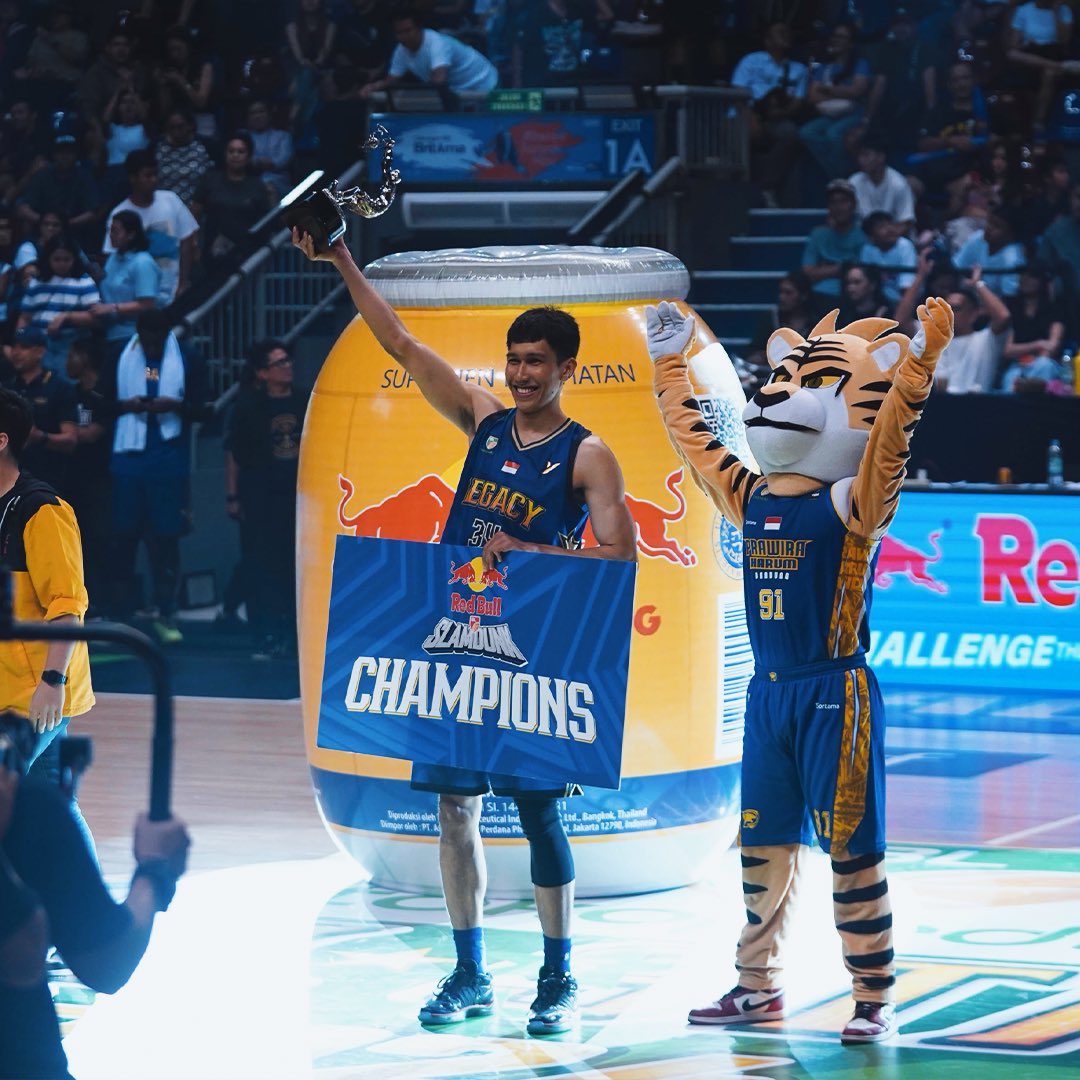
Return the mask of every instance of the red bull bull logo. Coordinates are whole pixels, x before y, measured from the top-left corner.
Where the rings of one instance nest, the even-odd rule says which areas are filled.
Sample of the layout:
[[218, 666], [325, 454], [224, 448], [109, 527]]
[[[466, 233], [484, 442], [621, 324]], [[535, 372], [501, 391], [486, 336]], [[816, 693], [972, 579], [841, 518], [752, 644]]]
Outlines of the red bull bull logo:
[[889, 535], [884, 536], [881, 542], [875, 574], [875, 585], [884, 590], [891, 586], [894, 575], [904, 575], [912, 584], [921, 586], [942, 595], [948, 594], [948, 585], [933, 576], [929, 569], [930, 565], [939, 561], [943, 555], [938, 542], [942, 532], [938, 530], [930, 534], [928, 540], [933, 553], [928, 554]]
[[346, 477], [339, 474], [338, 480], [342, 495], [338, 508], [338, 519], [341, 527], [355, 535], [424, 542], [437, 542], [441, 539], [446, 520], [449, 514], [454, 492], [439, 476], [429, 474], [391, 494], [375, 505], [365, 507], [353, 514], [348, 514], [346, 508], [355, 493], [355, 485]]
[[[676, 502], [673, 508], [667, 509], [651, 501], [637, 498], [629, 493], [625, 494], [625, 501], [634, 523], [637, 550], [646, 557], [663, 559], [685, 567], [691, 567], [697, 564], [697, 554], [690, 548], [682, 545], [668, 534], [668, 526], [684, 518], [686, 510], [686, 502], [679, 487], [683, 478], [683, 470], [679, 468], [668, 475], [665, 484], [666, 489], [675, 497]], [[583, 539], [584, 547], [597, 546], [590, 522], [586, 527]]]
[[458, 565], [451, 560], [448, 585], [466, 585], [474, 595], [463, 595], [455, 591], [451, 595], [451, 611], [472, 616], [502, 616], [502, 599], [498, 595], [486, 599], [482, 594], [490, 587], [508, 591], [506, 568], [501, 571], [498, 567], [484, 568], [482, 557], [478, 556], [468, 562]]

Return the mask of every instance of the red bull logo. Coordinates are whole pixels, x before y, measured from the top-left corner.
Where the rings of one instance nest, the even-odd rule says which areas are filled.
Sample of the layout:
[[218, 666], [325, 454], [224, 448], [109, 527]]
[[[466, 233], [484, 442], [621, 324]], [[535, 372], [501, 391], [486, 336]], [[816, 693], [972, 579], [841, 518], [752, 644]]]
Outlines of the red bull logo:
[[[466, 585], [473, 594], [481, 594], [490, 588], [508, 591], [507, 570], [495, 567], [484, 568], [482, 557], [478, 556], [468, 562], [458, 565], [451, 560], [448, 585]], [[489, 598], [479, 595], [463, 595], [455, 591], [451, 595], [451, 612], [475, 616], [502, 616], [502, 599], [498, 595]]]
[[893, 575], [903, 575], [912, 583], [943, 595], [948, 593], [948, 586], [933, 576], [929, 569], [930, 565], [939, 561], [943, 555], [938, 542], [942, 533], [938, 530], [930, 534], [928, 538], [933, 554], [928, 554], [889, 535], [885, 535], [881, 542], [875, 574], [875, 585], [883, 590], [891, 587]]
[[[679, 488], [683, 478], [683, 470], [679, 468], [668, 475], [665, 484], [666, 489], [675, 497], [676, 502], [674, 508], [666, 509], [651, 501], [637, 498], [629, 493], [625, 494], [625, 501], [635, 525], [636, 543], [639, 552], [649, 558], [660, 558], [685, 567], [691, 567], [697, 564], [697, 555], [691, 548], [683, 546], [668, 534], [668, 526], [684, 518], [686, 510], [686, 502]], [[585, 547], [597, 546], [590, 522], [586, 527], [583, 538]]]
[[339, 474], [338, 480], [342, 495], [338, 508], [338, 519], [341, 526], [355, 535], [424, 542], [436, 542], [440, 540], [450, 509], [454, 492], [439, 476], [429, 474], [391, 494], [377, 504], [366, 507], [350, 516], [345, 509], [355, 493], [355, 487], [347, 477]]

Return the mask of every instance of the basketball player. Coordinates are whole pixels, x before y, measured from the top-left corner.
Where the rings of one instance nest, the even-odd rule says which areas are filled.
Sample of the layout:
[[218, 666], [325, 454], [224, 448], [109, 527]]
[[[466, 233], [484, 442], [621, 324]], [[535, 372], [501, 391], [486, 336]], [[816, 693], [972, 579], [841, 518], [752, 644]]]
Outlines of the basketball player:
[[[491, 568], [515, 550], [630, 561], [636, 558], [634, 524], [625, 503], [622, 473], [609, 447], [562, 411], [561, 391], [575, 369], [580, 337], [577, 323], [569, 313], [553, 307], [533, 308], [516, 317], [508, 331], [504, 379], [515, 404], [509, 410], [493, 392], [461, 381], [452, 365], [415, 338], [357, 267], [342, 239], [318, 255], [310, 236], [293, 230], [293, 242], [309, 259], [329, 260], [343, 277], [357, 310], [384, 350], [414, 379], [427, 401], [469, 438], [469, 450], [442, 539], [448, 543], [482, 546], [484, 567]], [[422, 1023], [441, 1026], [493, 1011], [492, 977], [486, 968], [482, 921], [486, 869], [479, 829], [483, 794], [514, 797], [530, 848], [532, 882], [544, 939], [544, 960], [526, 1028], [531, 1035], [566, 1032], [577, 1017], [577, 984], [570, 972], [574, 864], [556, 800], [581, 791], [574, 782], [559, 786], [523, 778], [414, 763], [411, 786], [439, 793], [440, 871], [457, 954], [457, 964], [419, 1011]], [[469, 490], [484, 480], [508, 485], [543, 509], [527, 522], [470, 501]], [[580, 548], [586, 521], [590, 519], [598, 547]], [[499, 470], [508, 458], [520, 464], [512, 479]]]

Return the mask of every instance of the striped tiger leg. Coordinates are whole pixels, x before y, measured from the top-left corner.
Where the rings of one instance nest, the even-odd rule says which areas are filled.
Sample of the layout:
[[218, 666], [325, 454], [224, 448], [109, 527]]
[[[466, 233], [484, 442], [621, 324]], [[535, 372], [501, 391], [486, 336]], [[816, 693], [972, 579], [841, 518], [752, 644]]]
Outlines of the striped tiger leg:
[[799, 883], [801, 864], [808, 849], [798, 844], [745, 847], [741, 850], [743, 889], [747, 920], [737, 945], [736, 966], [739, 973], [739, 985], [752, 990], [781, 989], [783, 984], [782, 948]]
[[844, 962], [853, 979], [853, 996], [856, 1001], [892, 1002], [895, 979], [894, 951], [892, 945], [892, 917], [883, 852], [852, 856], [844, 849], [833, 849], [832, 856], [834, 916], [837, 929], [841, 936]]

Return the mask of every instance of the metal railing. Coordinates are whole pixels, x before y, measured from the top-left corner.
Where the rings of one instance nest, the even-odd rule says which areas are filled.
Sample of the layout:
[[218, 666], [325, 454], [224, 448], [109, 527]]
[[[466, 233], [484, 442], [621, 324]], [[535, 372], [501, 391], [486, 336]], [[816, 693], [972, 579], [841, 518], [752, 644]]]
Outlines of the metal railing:
[[680, 158], [691, 172], [705, 171], [713, 172], [733, 178], [746, 178], [749, 173], [749, 121], [751, 97], [747, 90], [737, 87], [707, 87], [676, 85], [654, 87], [654, 93], [664, 114], [664, 132], [667, 140], [666, 153]]
[[[212, 396], [220, 399], [236, 382], [251, 344], [263, 338], [275, 338], [289, 343], [338, 299], [346, 289], [340, 277], [327, 262], [311, 262], [293, 250], [289, 231], [283, 227], [261, 248], [251, 255], [206, 302], [186, 315], [176, 333], [207, 358], [208, 380]], [[358, 162], [338, 178], [343, 187], [358, 181], [366, 167], [366, 162]], [[347, 219], [347, 237], [351, 247], [359, 221], [350, 215]]]

